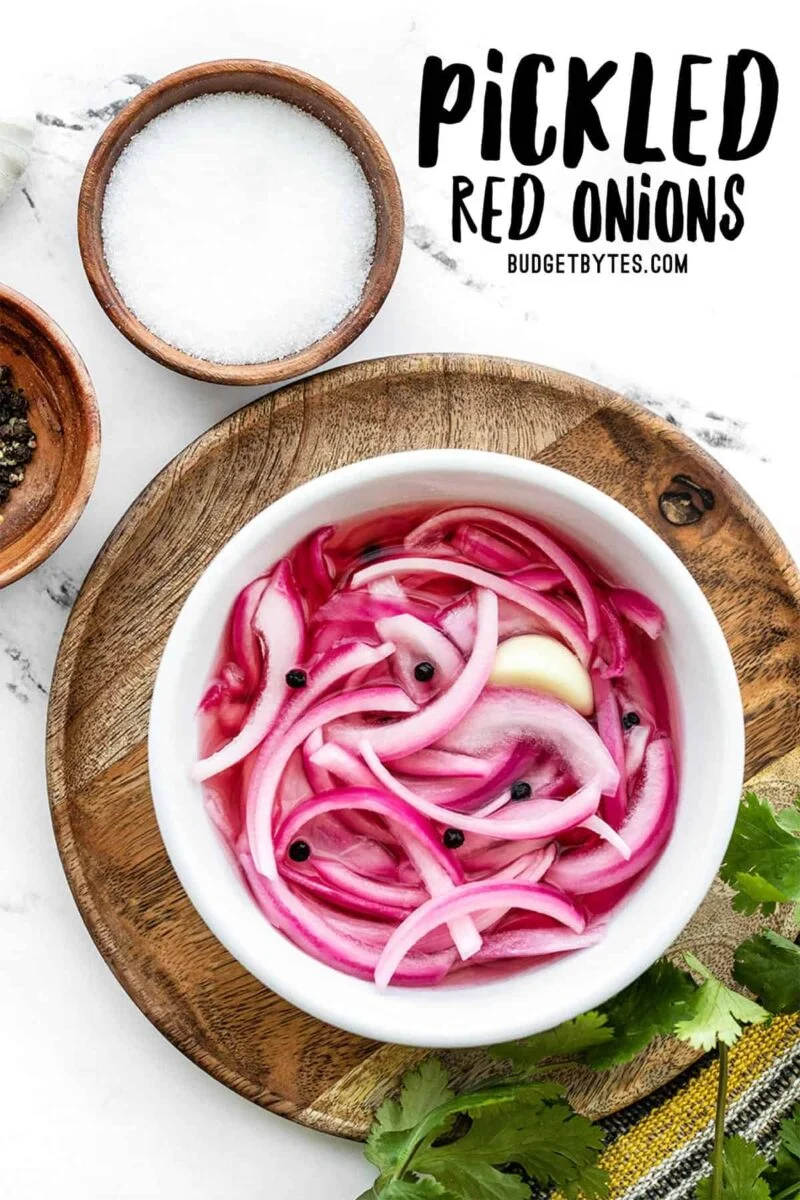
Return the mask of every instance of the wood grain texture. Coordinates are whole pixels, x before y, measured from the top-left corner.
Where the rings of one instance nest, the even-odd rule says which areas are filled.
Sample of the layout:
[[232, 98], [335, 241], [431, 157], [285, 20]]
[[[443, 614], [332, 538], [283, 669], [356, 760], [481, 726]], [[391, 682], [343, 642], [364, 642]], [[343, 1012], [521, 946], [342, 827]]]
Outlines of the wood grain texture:
[[23, 389], [29, 401], [29, 420], [38, 444], [23, 480], [0, 510], [0, 588], [21, 577], [52, 553], [71, 530], [86, 504], [95, 481], [100, 451], [100, 421], [94, 389], [81, 357], [58, 326], [38, 306], [14, 290], [0, 285], [0, 367], [10, 366], [14, 385]]
[[[370, 1109], [405, 1067], [426, 1052], [381, 1046], [322, 1025], [268, 992], [228, 955], [199, 919], [174, 876], [158, 834], [148, 787], [145, 737], [152, 684], [166, 636], [192, 584], [227, 539], [266, 504], [311, 477], [366, 456], [425, 446], [475, 447], [535, 458], [576, 474], [622, 501], [662, 535], [690, 567], [712, 602], [733, 650], [746, 709], [748, 774], [789, 753], [800, 739], [800, 580], [780, 540], [754, 505], [722, 468], [679, 431], [637, 406], [594, 384], [528, 364], [469, 356], [408, 356], [341, 367], [287, 387], [233, 415], [180, 454], [142, 493], [104, 546], [78, 597], [60, 652], [50, 702], [47, 757], [52, 812], [59, 847], [77, 903], [103, 956], [136, 1003], [172, 1042], [222, 1082], [271, 1110], [331, 1133], [363, 1137]], [[587, 1112], [607, 1112], [640, 1096], [685, 1066], [686, 1058], [669, 1045], [617, 1076], [570, 1080], [575, 1096]], [[657, 498], [678, 472], [714, 492], [715, 506], [694, 524], [674, 529], [660, 515]], [[487, 1065], [481, 1054], [455, 1052], [445, 1056], [459, 1079], [478, 1077]], [[730, 935], [705, 908], [699, 924], [725, 942]]]
[[[385, 301], [398, 269], [404, 238], [404, 208], [398, 178], [384, 143], [360, 111], [340, 93], [317, 78], [284, 65], [248, 59], [225, 59], [184, 68], [149, 86], [123, 108], [101, 136], [87, 166], [82, 183], [78, 209], [78, 238], [85, 272], [99, 302], [118, 330], [143, 352], [173, 370], [205, 381], [247, 386], [271, 384], [311, 372], [340, 353], [368, 326]], [[189, 355], [164, 341], [139, 321], [126, 305], [111, 276], [104, 255], [101, 226], [105, 189], [113, 167], [130, 140], [152, 119], [177, 104], [204, 94], [231, 91], [257, 93], [275, 97], [305, 110], [331, 128], [345, 142], [360, 163], [374, 196], [376, 219], [376, 239], [373, 263], [359, 304], [327, 335], [300, 351], [271, 362], [240, 365], [217, 364]], [[269, 300], [265, 304], [265, 321], [269, 315]]]

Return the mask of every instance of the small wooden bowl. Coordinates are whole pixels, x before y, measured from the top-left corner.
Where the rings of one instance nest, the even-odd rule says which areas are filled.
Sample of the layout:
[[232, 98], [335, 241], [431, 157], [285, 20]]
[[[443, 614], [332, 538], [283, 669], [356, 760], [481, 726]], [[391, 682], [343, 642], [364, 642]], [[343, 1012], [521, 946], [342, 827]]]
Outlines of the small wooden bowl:
[[31, 301], [9, 288], [0, 286], [0, 366], [10, 366], [14, 385], [23, 389], [30, 403], [28, 418], [38, 443], [21, 484], [11, 490], [8, 500], [0, 508], [0, 588], [10, 583], [36, 567], [58, 547], [76, 523], [87, 502], [96, 478], [100, 446], [100, 419], [93, 385], [79, 354], [58, 325]]
[[[233, 59], [200, 64], [177, 71], [147, 88], [125, 106], [102, 135], [86, 168], [79, 199], [78, 234], [84, 268], [97, 298], [114, 324], [134, 345], [162, 364], [185, 375], [210, 382], [238, 385], [270, 384], [307, 373], [337, 355], [363, 332], [383, 304], [398, 269], [404, 234], [403, 201], [395, 169], [383, 143], [368, 121], [347, 99], [319, 79], [289, 67], [257, 60]], [[256, 92], [286, 101], [320, 119], [342, 138], [359, 161], [374, 195], [377, 229], [374, 260], [359, 304], [326, 336], [294, 354], [266, 362], [243, 365], [218, 364], [187, 354], [159, 338], [128, 309], [113, 280], [104, 257], [101, 226], [105, 189], [111, 172], [125, 146], [149, 121], [175, 105], [203, 94], [229, 91]]]

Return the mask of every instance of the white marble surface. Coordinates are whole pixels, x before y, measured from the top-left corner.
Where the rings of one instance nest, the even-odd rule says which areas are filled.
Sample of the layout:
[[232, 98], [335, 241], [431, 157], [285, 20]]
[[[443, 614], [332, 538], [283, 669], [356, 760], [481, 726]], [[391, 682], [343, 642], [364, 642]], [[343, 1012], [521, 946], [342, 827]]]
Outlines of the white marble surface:
[[[77, 588], [107, 533], [153, 474], [196, 435], [257, 393], [198, 384], [163, 371], [117, 335], [95, 302], [81, 270], [75, 236], [75, 205], [83, 165], [107, 118], [142, 82], [194, 61], [235, 54], [277, 59], [318, 73], [350, 96], [377, 125], [397, 163], [407, 202], [408, 239], [396, 287], [376, 322], [342, 360], [406, 351], [465, 350], [517, 355], [589, 375], [666, 412], [713, 450], [759, 501], [796, 554], [800, 553], [800, 521], [796, 483], [798, 435], [792, 175], [797, 110], [788, 4], [672, 3], [668, 31], [653, 7], [632, 2], [495, 5], [414, 0], [275, 3], [268, 0], [145, 0], [119, 7], [102, 0], [32, 0], [4, 8], [0, 115], [23, 107], [40, 114], [35, 154], [25, 185], [0, 213], [0, 279], [31, 296], [61, 323], [80, 349], [96, 382], [103, 418], [103, 455], [96, 491], [78, 528], [46, 565], [0, 594], [0, 1102], [0, 1191], [11, 1200], [60, 1195], [84, 1199], [168, 1197], [213, 1200], [236, 1196], [351, 1200], [371, 1177], [357, 1147], [299, 1129], [237, 1098], [184, 1059], [141, 1016], [107, 970], [79, 919], [61, 872], [48, 817], [43, 756], [47, 694], [58, 642]], [[515, 55], [534, 49], [551, 53], [561, 69], [569, 53], [616, 57], [628, 69], [634, 49], [649, 49], [670, 88], [681, 52], [723, 55], [749, 45], [771, 54], [782, 77], [781, 105], [770, 149], [747, 166], [746, 229], [737, 243], [694, 248], [687, 278], [508, 278], [502, 248], [449, 243], [446, 169], [425, 173], [415, 166], [417, 97], [422, 63], [429, 52], [480, 63], [489, 44]], [[539, 247], [573, 250], [563, 216], [572, 180], [555, 167], [545, 175], [553, 214]], [[479, 171], [475, 127], [452, 135], [453, 169]], [[654, 100], [654, 117], [664, 121], [667, 103]]]

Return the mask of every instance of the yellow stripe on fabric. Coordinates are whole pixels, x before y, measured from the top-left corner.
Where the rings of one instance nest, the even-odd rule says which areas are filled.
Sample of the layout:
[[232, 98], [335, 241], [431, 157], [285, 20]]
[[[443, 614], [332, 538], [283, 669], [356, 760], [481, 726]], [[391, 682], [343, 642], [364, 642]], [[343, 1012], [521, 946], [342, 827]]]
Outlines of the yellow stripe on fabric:
[[[718, 1077], [718, 1064], [715, 1060], [678, 1093], [650, 1112], [626, 1133], [620, 1136], [602, 1155], [601, 1164], [609, 1173], [611, 1182], [609, 1200], [618, 1200], [647, 1173], [699, 1134], [713, 1118]], [[731, 1102], [753, 1085], [774, 1060], [800, 1040], [800, 1027], [797, 1015], [775, 1018], [769, 1026], [753, 1026], [747, 1029], [730, 1054], [729, 1097]]]

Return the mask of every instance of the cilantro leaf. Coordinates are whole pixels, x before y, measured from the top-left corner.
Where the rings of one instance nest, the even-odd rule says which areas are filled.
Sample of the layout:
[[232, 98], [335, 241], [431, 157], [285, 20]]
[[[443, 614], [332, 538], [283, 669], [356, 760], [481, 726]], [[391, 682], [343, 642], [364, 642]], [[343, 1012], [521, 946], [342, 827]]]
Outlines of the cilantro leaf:
[[390, 1098], [383, 1101], [376, 1113], [376, 1121], [384, 1131], [410, 1130], [434, 1109], [454, 1096], [453, 1090], [449, 1087], [447, 1074], [438, 1058], [432, 1057], [425, 1060], [418, 1066], [405, 1073], [397, 1100]]
[[[723, 1177], [722, 1200], [770, 1200], [771, 1194], [769, 1187], [763, 1176], [768, 1166], [766, 1159], [761, 1155], [755, 1145], [739, 1136], [725, 1138], [723, 1157]], [[711, 1200], [711, 1178], [706, 1178], [701, 1181], [697, 1189], [697, 1200]]]
[[780, 1129], [781, 1141], [777, 1152], [775, 1164], [767, 1171], [767, 1177], [774, 1196], [791, 1197], [800, 1195], [800, 1105], [798, 1105], [790, 1117], [782, 1122]]
[[449, 1156], [436, 1167], [436, 1178], [439, 1185], [444, 1187], [448, 1196], [452, 1195], [457, 1200], [472, 1200], [476, 1198], [483, 1200], [530, 1200], [530, 1188], [519, 1176], [502, 1172], [490, 1164], [478, 1161], [464, 1163], [457, 1154]]
[[760, 907], [766, 916], [772, 913], [776, 903], [800, 901], [800, 839], [786, 827], [786, 818], [777, 818], [769, 802], [760, 800], [754, 793], [747, 793], [742, 801], [732, 837], [720, 871], [721, 877], [737, 891], [733, 907], [748, 915], [754, 914]]
[[420, 1123], [429, 1113], [453, 1097], [454, 1093], [448, 1084], [448, 1075], [437, 1058], [429, 1058], [403, 1076], [398, 1099], [388, 1098], [379, 1106], [365, 1149], [365, 1157], [382, 1172], [389, 1170], [394, 1166], [400, 1151], [407, 1141], [406, 1134]]
[[800, 833], [800, 794], [789, 808], [781, 810], [776, 817], [778, 824], [786, 831], [792, 833]]
[[589, 1048], [583, 1060], [596, 1069], [604, 1069], [630, 1061], [656, 1037], [672, 1034], [677, 1023], [689, 1015], [690, 1006], [697, 989], [690, 976], [665, 959], [657, 962], [629, 986], [601, 1007], [601, 1012], [614, 1032], [614, 1038], [606, 1043]]
[[688, 966], [704, 980], [697, 990], [691, 1003], [688, 1018], [676, 1022], [675, 1035], [699, 1050], [707, 1051], [713, 1048], [718, 1040], [730, 1046], [737, 1041], [745, 1024], [757, 1024], [768, 1018], [769, 1014], [759, 1005], [722, 984], [693, 954], [686, 952], [684, 956]]
[[[452, 1132], [456, 1117], [468, 1111], [472, 1118], [483, 1109], [503, 1106], [508, 1110], [526, 1105], [543, 1106], [546, 1101], [561, 1095], [564, 1089], [546, 1082], [515, 1082], [485, 1087], [458, 1097], [451, 1097], [426, 1114], [417, 1125], [407, 1131], [387, 1130], [376, 1121], [365, 1149], [366, 1158], [380, 1168], [381, 1175], [401, 1179], [407, 1172], [420, 1173], [416, 1162], [431, 1148], [431, 1144], [443, 1131]], [[395, 1119], [395, 1109], [389, 1109], [389, 1120]]]
[[736, 950], [734, 976], [737, 981], [755, 994], [772, 1013], [791, 1013], [800, 1009], [800, 947], [775, 932], [769, 930], [745, 940]]
[[[392, 1180], [380, 1193], [381, 1200], [457, 1200], [438, 1180], [430, 1178], [422, 1178], [415, 1180]], [[512, 1196], [508, 1200], [515, 1200]]]
[[789, 1118], [783, 1121], [780, 1128], [781, 1146], [793, 1154], [800, 1164], [800, 1105], [798, 1105]]
[[614, 1031], [608, 1026], [606, 1016], [597, 1012], [589, 1012], [567, 1021], [553, 1029], [518, 1041], [501, 1044], [488, 1049], [495, 1058], [508, 1059], [521, 1071], [529, 1072], [545, 1059], [560, 1058], [576, 1054], [608, 1041], [613, 1037]]
[[[524, 1193], [510, 1191], [507, 1182], [499, 1182], [486, 1169], [511, 1161], [518, 1163], [531, 1178], [544, 1185], [555, 1185], [570, 1198], [582, 1191], [586, 1198], [606, 1196], [607, 1186], [605, 1174], [597, 1168], [597, 1159], [603, 1144], [603, 1131], [562, 1102], [550, 1103], [535, 1100], [535, 1092], [525, 1096], [521, 1103], [499, 1107], [472, 1109], [469, 1096], [464, 1097], [465, 1109], [473, 1122], [462, 1139], [445, 1146], [426, 1146], [415, 1156], [412, 1166], [415, 1172], [433, 1175], [460, 1199], [495, 1197], [488, 1184], [497, 1188], [498, 1200], [505, 1200]], [[516, 1177], [494, 1172], [505, 1181]]]

